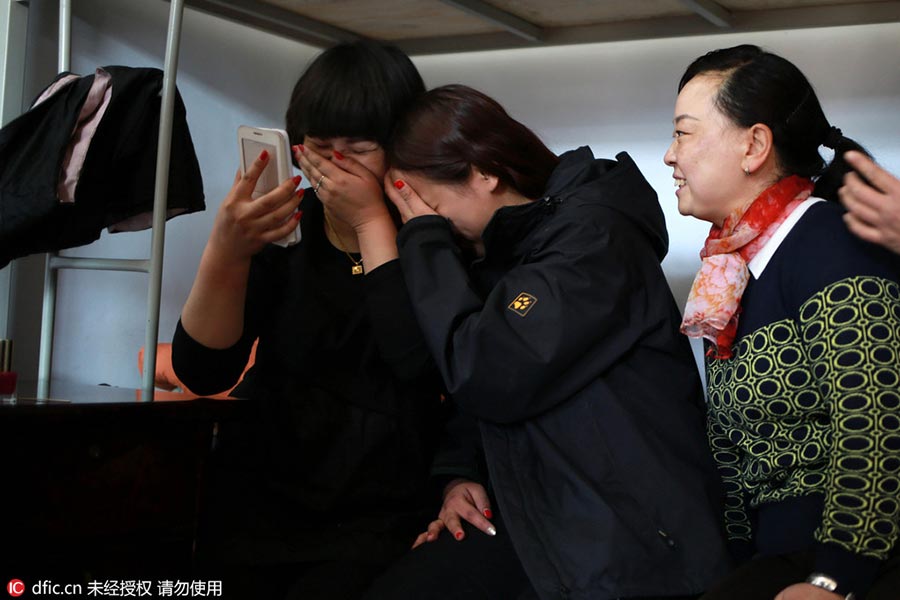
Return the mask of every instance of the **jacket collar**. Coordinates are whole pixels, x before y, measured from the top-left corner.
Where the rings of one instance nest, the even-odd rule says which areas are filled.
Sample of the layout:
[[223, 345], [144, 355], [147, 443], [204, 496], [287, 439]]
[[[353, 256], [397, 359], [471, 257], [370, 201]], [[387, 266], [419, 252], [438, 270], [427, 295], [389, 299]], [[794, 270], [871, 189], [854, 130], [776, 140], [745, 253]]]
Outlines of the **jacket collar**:
[[540, 199], [524, 204], [502, 207], [496, 211], [483, 232], [482, 239], [484, 245], [485, 257], [490, 259], [517, 256], [524, 251], [523, 246], [530, 234], [537, 226], [554, 213], [560, 201], [557, 197], [546, 196]]

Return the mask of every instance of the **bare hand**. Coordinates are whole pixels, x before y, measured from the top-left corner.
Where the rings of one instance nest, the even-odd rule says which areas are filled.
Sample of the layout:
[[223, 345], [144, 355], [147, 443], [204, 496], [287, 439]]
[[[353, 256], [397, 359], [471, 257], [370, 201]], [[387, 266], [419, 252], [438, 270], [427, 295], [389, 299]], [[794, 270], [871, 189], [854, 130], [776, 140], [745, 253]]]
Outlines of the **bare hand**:
[[270, 160], [265, 151], [252, 164], [244, 175], [237, 171], [231, 190], [225, 198], [216, 216], [210, 240], [218, 255], [233, 260], [247, 260], [262, 249], [267, 244], [283, 238], [293, 231], [300, 216], [296, 211], [303, 193], [296, 189], [300, 182], [299, 176], [286, 180], [273, 190], [256, 199], [251, 198], [258, 178]]
[[384, 193], [380, 181], [368, 168], [351, 157], [341, 155], [335, 152], [330, 161], [306, 146], [295, 146], [294, 151], [297, 162], [313, 187], [318, 186], [317, 196], [328, 209], [330, 214], [346, 223], [358, 231], [373, 221], [390, 217], [384, 198]]
[[776, 596], [774, 600], [843, 600], [844, 596], [807, 583], [798, 583], [787, 587]]
[[853, 233], [864, 240], [884, 246], [896, 253], [900, 253], [900, 181], [860, 152], [850, 151], [845, 154], [846, 161], [872, 184], [868, 186], [856, 172], [852, 171], [847, 173], [844, 178], [844, 184], [838, 191], [839, 197], [848, 211], [843, 218]]
[[460, 519], [467, 521], [490, 536], [496, 535], [496, 530], [489, 520], [492, 516], [489, 498], [483, 486], [467, 479], [456, 479], [448, 483], [445, 488], [443, 505], [437, 520], [431, 522], [426, 531], [419, 535], [412, 546], [414, 548], [426, 542], [431, 542], [436, 540], [442, 530], [446, 528], [454, 537], [458, 541], [464, 539], [465, 535]]
[[392, 179], [396, 175], [393, 171], [389, 171], [385, 176], [384, 185], [388, 196], [397, 208], [404, 224], [417, 216], [430, 215], [439, 214], [425, 203], [412, 187], [406, 182], [401, 179]]

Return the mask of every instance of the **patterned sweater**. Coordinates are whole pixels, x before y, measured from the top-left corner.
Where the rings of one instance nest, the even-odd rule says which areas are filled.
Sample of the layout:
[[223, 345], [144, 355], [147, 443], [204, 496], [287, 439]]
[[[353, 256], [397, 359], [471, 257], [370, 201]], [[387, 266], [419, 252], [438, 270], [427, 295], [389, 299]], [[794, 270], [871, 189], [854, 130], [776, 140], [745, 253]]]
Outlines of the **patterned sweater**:
[[[842, 223], [840, 207], [828, 202], [813, 203], [779, 244], [766, 265], [750, 265], [753, 276], [743, 297], [734, 357], [728, 360], [707, 360], [710, 442], [726, 488], [726, 527], [729, 540], [755, 541], [756, 551], [782, 553], [815, 546], [817, 569], [864, 589], [897, 542], [900, 499], [900, 293], [896, 257], [854, 238]], [[789, 529], [803, 520], [803, 512], [814, 529], [807, 540], [761, 529]]]

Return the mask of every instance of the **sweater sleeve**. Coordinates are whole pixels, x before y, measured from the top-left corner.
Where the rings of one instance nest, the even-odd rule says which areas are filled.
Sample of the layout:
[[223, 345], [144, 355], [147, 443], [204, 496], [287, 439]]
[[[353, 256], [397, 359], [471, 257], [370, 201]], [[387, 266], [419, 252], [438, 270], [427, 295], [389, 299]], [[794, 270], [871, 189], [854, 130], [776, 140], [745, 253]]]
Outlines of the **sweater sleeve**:
[[446, 220], [436, 215], [412, 219], [401, 231], [398, 240], [402, 264], [414, 306], [428, 344], [450, 394], [462, 409], [483, 420], [501, 423], [516, 422], [541, 413], [571, 397], [631, 349], [648, 324], [643, 322], [644, 288], [630, 269], [636, 249], [634, 239], [616, 239], [615, 227], [598, 224], [599, 219], [565, 223], [542, 232], [544, 241], [529, 254], [524, 263], [510, 269], [483, 298], [469, 277]]
[[173, 367], [178, 377], [192, 393], [200, 395], [210, 395], [219, 393], [229, 389], [235, 385], [246, 367], [252, 345], [255, 338], [245, 335], [234, 345], [225, 349], [215, 349], [205, 346], [192, 338], [184, 329], [179, 319], [172, 341], [172, 355]]
[[271, 312], [269, 301], [278, 293], [273, 286], [273, 282], [278, 280], [269, 275], [269, 250], [265, 249], [252, 259], [245, 301], [243, 330], [241, 338], [231, 347], [223, 349], [210, 348], [193, 339], [187, 332], [179, 319], [172, 341], [172, 360], [175, 373], [191, 392], [200, 395], [217, 394], [232, 388], [240, 378], [247, 365], [253, 344], [259, 334], [259, 316]]
[[[710, 447], [723, 485], [724, 499], [724, 518], [726, 537], [733, 556], [738, 563], [752, 557], [754, 550], [752, 540], [752, 527], [746, 493], [741, 483], [741, 449], [732, 442], [725, 427], [716, 421], [713, 415], [708, 415], [707, 420], [707, 431]], [[710, 368], [720, 367], [720, 361], [712, 361]]]
[[817, 568], [833, 576], [851, 591], [861, 591], [870, 584], [880, 561], [885, 560], [897, 541], [900, 523], [900, 379], [900, 290], [896, 282], [875, 276], [856, 276], [837, 281], [811, 297], [800, 309], [800, 326], [817, 386], [826, 402], [833, 427], [825, 485], [825, 504], [821, 525], [815, 536], [821, 545], [817, 553]]
[[365, 276], [365, 291], [368, 309], [375, 339], [381, 357], [390, 367], [397, 377], [408, 380], [423, 375], [434, 373], [435, 365], [430, 355], [413, 310], [399, 260], [394, 260], [380, 266]]
[[823, 455], [829, 458], [819, 487], [825, 495], [820, 525], [816, 532], [816, 570], [831, 575], [840, 585], [839, 592], [864, 594], [874, 579], [880, 562], [887, 558], [900, 533], [900, 305], [895, 256], [850, 234], [841, 218], [842, 210], [831, 203], [819, 203], [810, 208], [798, 225], [790, 250], [793, 268], [785, 271], [784, 291], [796, 313], [802, 347], [812, 375], [810, 385], [818, 390], [829, 425], [830, 435], [822, 440]]

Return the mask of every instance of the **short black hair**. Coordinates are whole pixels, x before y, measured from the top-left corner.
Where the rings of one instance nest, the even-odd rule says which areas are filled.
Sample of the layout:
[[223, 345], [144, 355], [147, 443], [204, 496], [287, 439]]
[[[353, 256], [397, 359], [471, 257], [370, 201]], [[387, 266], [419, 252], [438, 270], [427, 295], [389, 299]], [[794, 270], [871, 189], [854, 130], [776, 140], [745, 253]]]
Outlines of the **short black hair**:
[[286, 114], [286, 128], [291, 144], [302, 143], [304, 136], [327, 137], [342, 136], [375, 140], [385, 147], [395, 121], [415, 97], [424, 92], [425, 88], [422, 78], [408, 56], [395, 46], [365, 40], [338, 44], [319, 54], [306, 69], [295, 85]]

